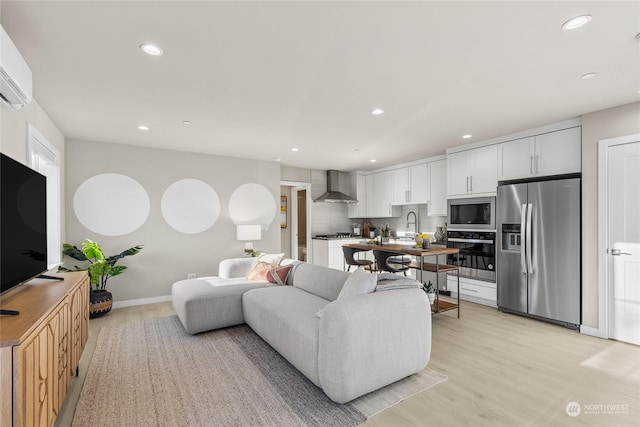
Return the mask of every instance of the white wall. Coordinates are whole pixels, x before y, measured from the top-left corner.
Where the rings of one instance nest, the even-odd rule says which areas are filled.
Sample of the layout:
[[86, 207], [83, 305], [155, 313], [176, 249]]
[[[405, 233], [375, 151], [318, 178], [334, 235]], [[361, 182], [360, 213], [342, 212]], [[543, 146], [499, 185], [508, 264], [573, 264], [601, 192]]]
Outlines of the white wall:
[[[229, 199], [235, 189], [242, 184], [257, 183], [267, 188], [273, 197], [278, 209], [280, 190], [280, 165], [276, 163], [185, 152], [145, 148], [126, 145], [70, 140], [67, 144], [66, 156], [67, 160], [67, 242], [78, 245], [86, 238], [98, 241], [109, 256], [138, 244], [144, 244], [144, 249], [137, 255], [123, 259], [122, 264], [130, 267], [124, 274], [110, 279], [108, 288], [113, 294], [115, 302], [165, 296], [169, 295], [172, 283], [186, 278], [188, 273], [196, 273], [198, 277], [216, 275], [221, 259], [243, 256], [244, 242], [236, 241], [236, 227], [230, 217], [229, 208]], [[144, 188], [149, 196], [151, 206], [149, 217], [141, 227], [129, 234], [118, 237], [102, 236], [85, 228], [76, 217], [73, 207], [73, 198], [78, 187], [88, 178], [103, 173], [114, 173], [126, 175], [138, 181]], [[163, 193], [171, 184], [182, 179], [195, 179], [203, 181], [215, 190], [220, 200], [220, 216], [216, 223], [206, 231], [195, 234], [184, 234], [169, 226], [162, 216], [160, 205]], [[277, 210], [268, 231], [262, 231], [262, 239], [254, 244], [255, 249], [271, 252], [280, 252], [280, 218]]]
[[597, 147], [599, 140], [612, 138], [640, 133], [640, 102], [630, 104], [588, 114], [582, 117], [582, 323], [586, 326], [598, 328], [598, 272], [597, 249], [598, 223], [597, 212], [598, 208], [597, 177], [598, 168]]
[[[0, 107], [0, 152], [24, 164], [28, 164], [27, 157], [27, 129], [29, 123], [35, 127], [60, 153], [60, 161], [61, 180], [60, 184], [61, 188], [61, 199], [64, 203], [65, 198], [64, 179], [65, 181], [65, 164], [64, 160], [65, 148], [65, 139], [63, 135], [54, 123], [34, 99], [28, 106], [20, 110], [11, 110], [4, 106]], [[60, 215], [61, 221], [61, 239], [65, 237], [65, 225], [64, 221], [65, 213], [65, 208], [62, 202]]]

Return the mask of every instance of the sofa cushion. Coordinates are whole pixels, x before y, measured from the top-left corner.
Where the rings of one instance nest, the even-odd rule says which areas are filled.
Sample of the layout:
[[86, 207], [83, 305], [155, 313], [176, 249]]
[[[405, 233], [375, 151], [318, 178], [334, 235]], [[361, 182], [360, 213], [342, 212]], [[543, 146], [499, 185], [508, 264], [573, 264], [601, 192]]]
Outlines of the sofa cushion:
[[291, 271], [288, 283], [296, 287], [304, 290], [310, 293], [330, 301], [336, 300], [341, 291], [345, 281], [350, 275], [350, 273], [325, 267], [304, 263], [299, 263]]
[[319, 319], [314, 315], [317, 311], [326, 305], [329, 301], [291, 286], [279, 286], [266, 289], [256, 289], [245, 293], [242, 298], [243, 311], [245, 322], [264, 340], [316, 385], [320, 387], [318, 371], [318, 355]]
[[338, 296], [337, 300], [353, 296], [367, 294], [373, 292], [376, 288], [377, 280], [377, 276], [367, 271], [362, 268], [358, 268], [347, 278], [341, 291]]
[[258, 256], [258, 262], [264, 262], [270, 264], [277, 265], [275, 266], [280, 265], [281, 262], [284, 258], [285, 253], [272, 254], [266, 253], [262, 253], [262, 254]]
[[271, 270], [267, 273], [267, 279], [270, 283], [274, 283], [278, 285], [286, 285], [287, 278], [292, 268], [291, 264], [286, 266], [280, 266], [275, 268]]
[[277, 268], [277, 266], [264, 262], [258, 261], [252, 269], [247, 276], [247, 280], [252, 281], [268, 281], [267, 274], [273, 269]]

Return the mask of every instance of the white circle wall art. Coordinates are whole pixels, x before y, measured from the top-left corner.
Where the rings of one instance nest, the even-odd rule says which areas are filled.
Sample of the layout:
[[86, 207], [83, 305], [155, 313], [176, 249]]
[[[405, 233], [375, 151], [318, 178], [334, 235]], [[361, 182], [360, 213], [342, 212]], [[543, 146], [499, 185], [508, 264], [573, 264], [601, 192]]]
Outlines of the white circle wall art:
[[161, 211], [165, 220], [171, 227], [180, 232], [187, 234], [194, 234], [203, 232], [213, 226], [218, 219], [220, 214], [220, 201], [218, 196], [214, 189], [203, 181], [192, 179], [184, 179], [171, 184], [165, 191], [161, 200]]
[[107, 173], [94, 176], [88, 179], [79, 186], [74, 195], [73, 206], [76, 216], [82, 225], [93, 232], [106, 236], [121, 236], [131, 233], [143, 225], [149, 216], [150, 208], [149, 196], [141, 184], [131, 177], [121, 174]]
[[274, 220], [276, 213], [276, 202], [271, 192], [261, 184], [249, 183], [239, 186], [232, 194], [229, 201], [229, 210], [232, 221], [237, 225], [269, 225]]

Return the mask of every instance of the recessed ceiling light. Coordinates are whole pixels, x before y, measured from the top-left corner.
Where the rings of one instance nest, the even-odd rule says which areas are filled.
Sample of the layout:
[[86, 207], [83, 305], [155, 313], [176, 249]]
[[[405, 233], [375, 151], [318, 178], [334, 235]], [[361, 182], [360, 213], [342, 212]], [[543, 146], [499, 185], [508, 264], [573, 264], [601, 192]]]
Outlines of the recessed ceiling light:
[[139, 46], [141, 50], [146, 53], [153, 56], [159, 56], [163, 55], [163, 50], [159, 47], [155, 45], [151, 44], [143, 44]]
[[137, 128], [138, 130], [147, 131], [149, 130], [149, 127], [145, 125], [138, 125]]
[[579, 28], [590, 22], [592, 18], [591, 15], [582, 15], [575, 17], [565, 22], [561, 27], [565, 30], [571, 30]]
[[462, 138], [467, 139], [472, 137], [472, 135], [470, 134], [466, 134], [462, 136]]
[[581, 78], [586, 80], [589, 79], [590, 79], [596, 76], [596, 73], [592, 72], [591, 73], [587, 73], [581, 76]]
[[384, 112], [384, 110], [377, 108], [375, 110], [374, 108], [371, 112], [372, 115], [382, 115]]
[[374, 159], [371, 159], [370, 162], [372, 163], [374, 163], [378, 160]]
[[191, 125], [192, 123], [191, 121], [187, 120], [183, 120], [182, 124], [183, 123], [185, 125]]
[[277, 157], [272, 157], [272, 160], [277, 162], [281, 161], [281, 158]]
[[291, 151], [296, 152], [300, 151], [299, 150], [297, 147], [293, 147], [292, 149], [291, 147]]

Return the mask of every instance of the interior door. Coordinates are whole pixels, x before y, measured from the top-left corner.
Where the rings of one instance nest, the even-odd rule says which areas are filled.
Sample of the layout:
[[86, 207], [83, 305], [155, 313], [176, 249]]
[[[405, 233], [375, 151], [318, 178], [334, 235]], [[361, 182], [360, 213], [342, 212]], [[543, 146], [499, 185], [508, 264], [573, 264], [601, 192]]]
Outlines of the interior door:
[[607, 212], [608, 222], [607, 231], [609, 302], [609, 334], [611, 338], [640, 345], [640, 199], [640, 141], [630, 143], [610, 146], [607, 151]]

